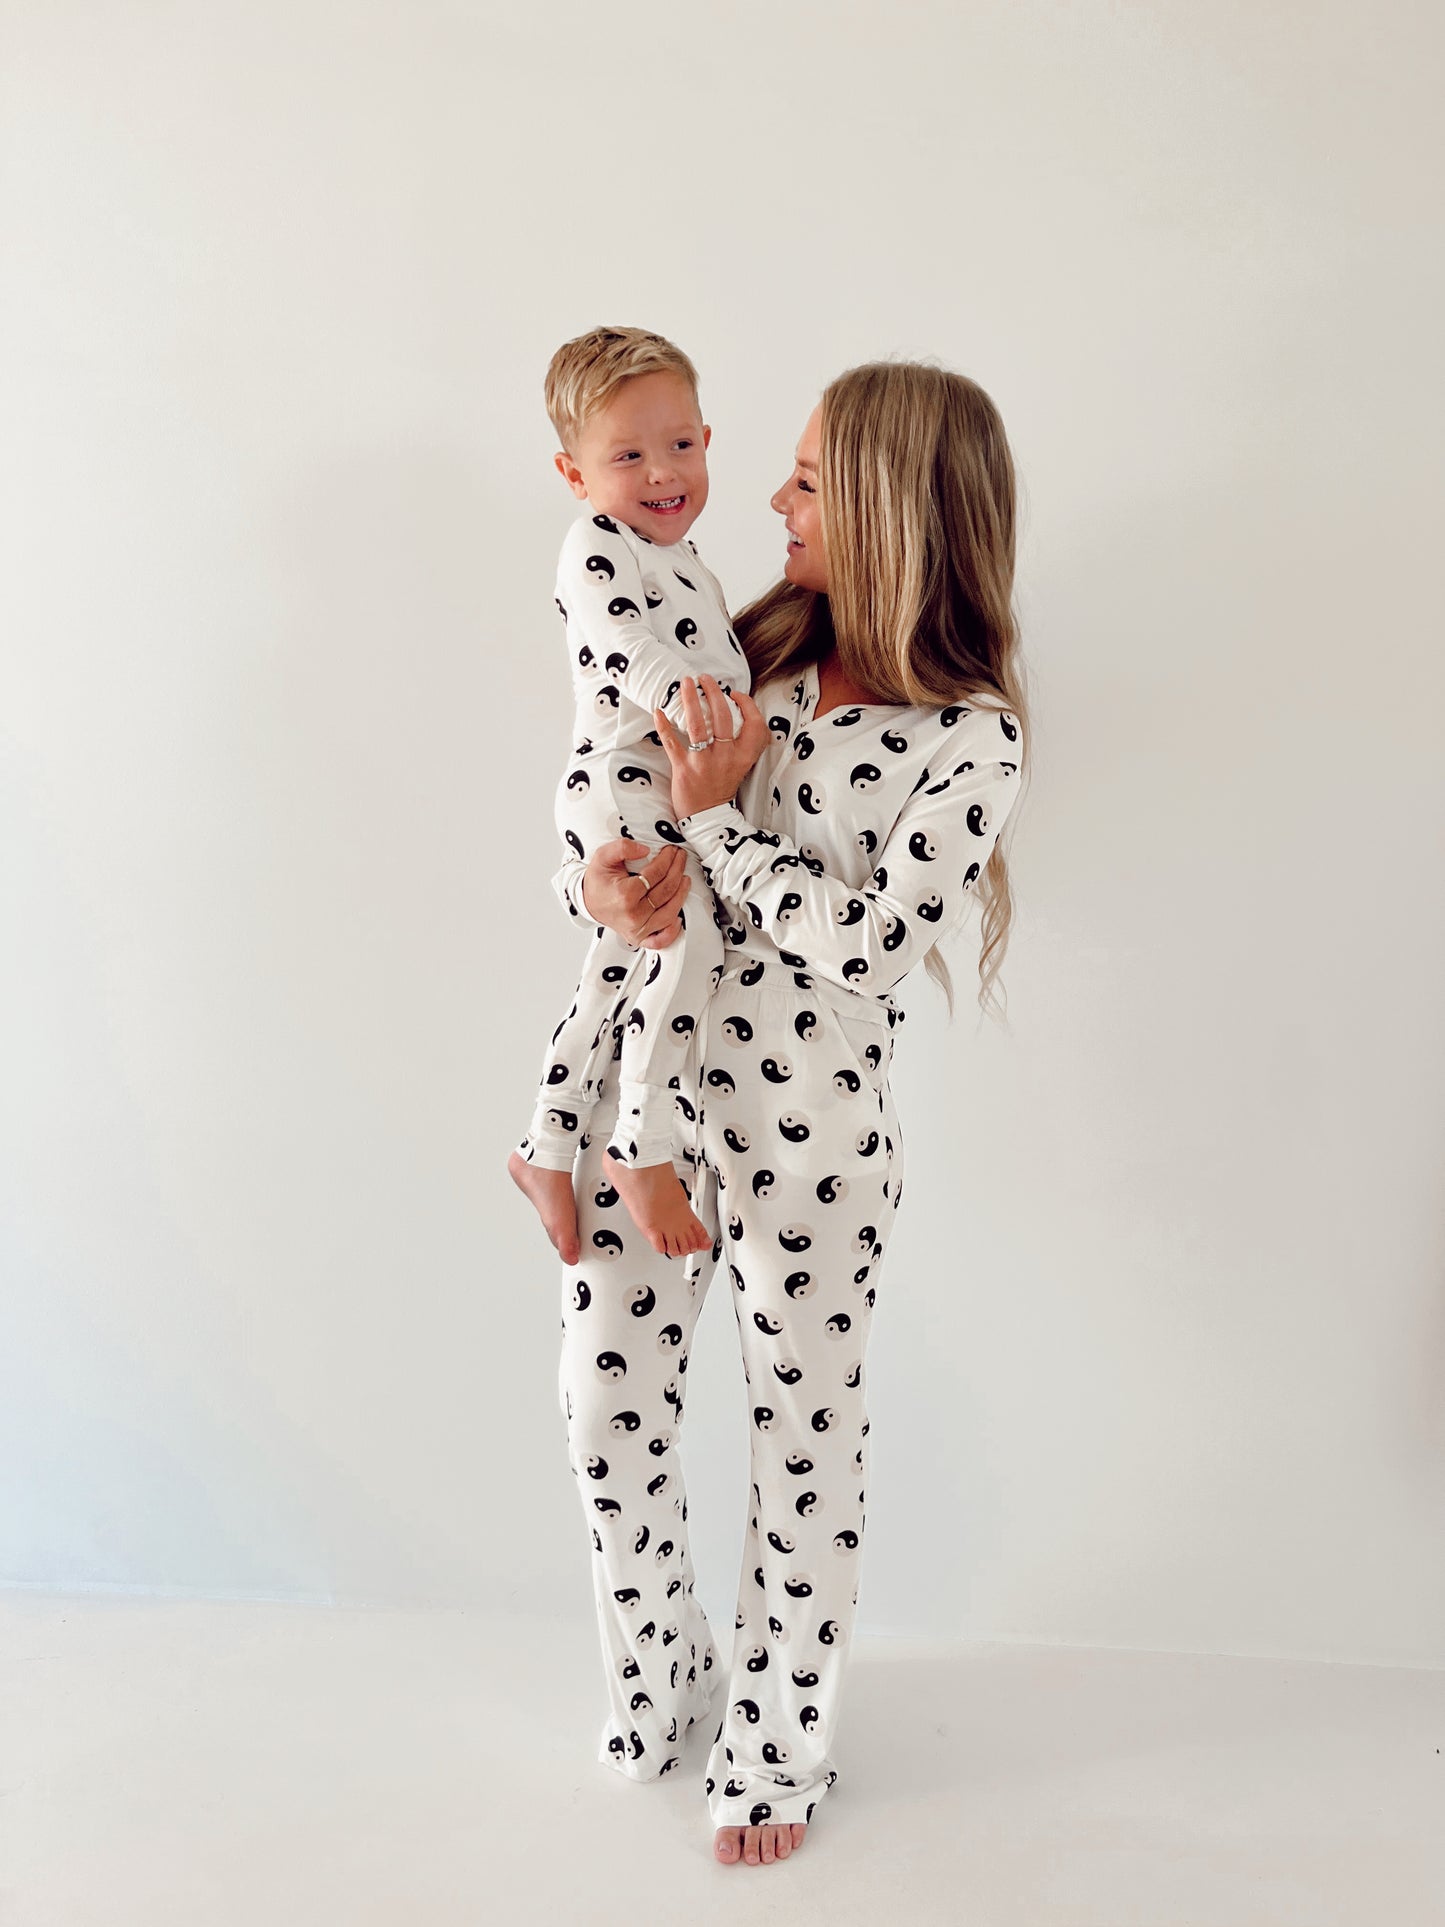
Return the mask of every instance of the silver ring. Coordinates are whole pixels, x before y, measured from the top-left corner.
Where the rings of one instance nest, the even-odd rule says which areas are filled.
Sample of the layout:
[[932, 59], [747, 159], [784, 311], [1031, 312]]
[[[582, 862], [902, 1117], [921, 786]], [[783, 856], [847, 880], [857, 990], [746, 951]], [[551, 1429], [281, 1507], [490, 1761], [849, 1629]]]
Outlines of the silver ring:
[[709, 738], [701, 742], [690, 742], [686, 745], [689, 751], [697, 751], [704, 750], [710, 747], [714, 739]]

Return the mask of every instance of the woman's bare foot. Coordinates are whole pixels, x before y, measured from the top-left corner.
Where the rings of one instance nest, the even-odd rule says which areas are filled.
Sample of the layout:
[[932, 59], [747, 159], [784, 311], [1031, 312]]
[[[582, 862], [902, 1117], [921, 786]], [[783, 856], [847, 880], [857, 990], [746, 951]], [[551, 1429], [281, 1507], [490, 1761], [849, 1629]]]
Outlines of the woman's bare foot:
[[724, 1827], [716, 1830], [714, 1845], [715, 1857], [732, 1864], [741, 1860], [751, 1864], [768, 1863], [788, 1857], [801, 1846], [806, 1830], [806, 1823], [784, 1823], [742, 1827]]
[[634, 1223], [657, 1251], [667, 1256], [681, 1256], [710, 1247], [712, 1239], [692, 1210], [685, 1187], [670, 1162], [643, 1167], [628, 1165], [608, 1154], [607, 1171]]
[[548, 1169], [529, 1163], [515, 1150], [508, 1159], [508, 1172], [536, 1209], [550, 1240], [565, 1264], [575, 1265], [581, 1255], [572, 1173]]

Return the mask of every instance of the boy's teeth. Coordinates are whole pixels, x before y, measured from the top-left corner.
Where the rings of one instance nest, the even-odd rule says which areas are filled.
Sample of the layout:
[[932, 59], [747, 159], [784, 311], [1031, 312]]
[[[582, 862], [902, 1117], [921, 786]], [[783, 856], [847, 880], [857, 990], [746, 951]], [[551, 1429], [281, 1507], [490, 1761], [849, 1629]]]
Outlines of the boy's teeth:
[[672, 507], [680, 504], [683, 498], [679, 496], [668, 498], [663, 498], [646, 503], [645, 505], [655, 508], [663, 508]]

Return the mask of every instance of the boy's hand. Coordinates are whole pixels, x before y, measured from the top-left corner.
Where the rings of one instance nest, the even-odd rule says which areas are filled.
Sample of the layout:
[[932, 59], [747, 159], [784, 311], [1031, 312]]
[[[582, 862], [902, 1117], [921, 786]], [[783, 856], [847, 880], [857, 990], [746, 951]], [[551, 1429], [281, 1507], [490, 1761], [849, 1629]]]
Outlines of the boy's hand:
[[[751, 695], [739, 690], [731, 692], [743, 719], [738, 735], [716, 733], [702, 707], [705, 698], [710, 714], [731, 724], [726, 698], [716, 678], [705, 674], [699, 681], [690, 677], [683, 681], [680, 697], [687, 734], [681, 736], [662, 709], [654, 709], [654, 721], [670, 763], [674, 815], [679, 818], [732, 799], [743, 776], [750, 770], [772, 738], [767, 724]], [[691, 749], [690, 744], [707, 745]]]
[[594, 921], [614, 930], [635, 947], [664, 948], [674, 942], [681, 929], [677, 914], [691, 886], [682, 849], [674, 844], [667, 847], [635, 874], [627, 869], [627, 862], [647, 855], [647, 845], [620, 837], [598, 846], [583, 875], [580, 892], [585, 912]]

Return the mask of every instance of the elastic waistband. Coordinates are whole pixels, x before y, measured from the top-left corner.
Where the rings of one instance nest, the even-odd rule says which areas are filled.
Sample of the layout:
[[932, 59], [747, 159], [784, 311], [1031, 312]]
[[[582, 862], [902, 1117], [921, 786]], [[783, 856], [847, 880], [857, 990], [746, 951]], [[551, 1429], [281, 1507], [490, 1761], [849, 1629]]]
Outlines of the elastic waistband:
[[796, 970], [784, 963], [737, 955], [728, 955], [719, 987], [746, 979], [744, 986], [785, 991], [796, 997], [811, 997], [826, 1004], [842, 1016], [872, 1023], [880, 1028], [893, 1029], [903, 1023], [905, 1014], [890, 998], [866, 996], [847, 990], [805, 970]]

